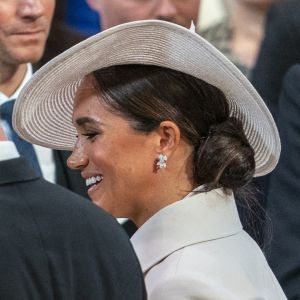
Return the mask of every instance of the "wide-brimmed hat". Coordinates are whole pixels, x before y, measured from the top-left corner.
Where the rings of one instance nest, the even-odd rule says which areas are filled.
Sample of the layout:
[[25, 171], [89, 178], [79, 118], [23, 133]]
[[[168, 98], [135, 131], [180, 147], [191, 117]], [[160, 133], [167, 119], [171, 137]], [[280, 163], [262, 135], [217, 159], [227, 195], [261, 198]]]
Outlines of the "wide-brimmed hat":
[[242, 121], [245, 133], [255, 152], [256, 169], [255, 176], [263, 175], [271, 171], [276, 165], [278, 161], [281, 147], [278, 132], [272, 116], [259, 95], [247, 79], [227, 58], [196, 33], [172, 23], [154, 20], [127, 23], [111, 28], [87, 39], [66, 51], [52, 60], [36, 72], [30, 81], [21, 92], [16, 102], [13, 118], [14, 128], [21, 137], [32, 143], [51, 148], [65, 150], [72, 150], [76, 140], [76, 130], [72, 123], [72, 115], [74, 96], [82, 78], [95, 70], [114, 65], [134, 64], [155, 65], [180, 71], [201, 79], [221, 89], [228, 100], [231, 114]]

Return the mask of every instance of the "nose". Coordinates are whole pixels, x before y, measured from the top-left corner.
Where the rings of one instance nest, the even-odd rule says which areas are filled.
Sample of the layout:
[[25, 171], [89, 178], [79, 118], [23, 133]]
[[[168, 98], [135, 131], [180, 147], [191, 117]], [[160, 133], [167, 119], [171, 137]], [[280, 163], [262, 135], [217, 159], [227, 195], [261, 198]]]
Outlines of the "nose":
[[161, 20], [170, 21], [172, 21], [176, 15], [177, 14], [177, 10], [176, 6], [173, 2], [173, 0], [161, 0], [161, 3], [158, 10], [157, 18]]
[[42, 0], [21, 0], [19, 3], [17, 12], [20, 17], [30, 19], [36, 19], [40, 17], [44, 14], [45, 6]]
[[75, 146], [75, 148], [67, 160], [67, 164], [70, 169], [79, 170], [81, 170], [87, 166], [89, 161], [87, 155], [86, 155], [81, 151], [80, 147]]

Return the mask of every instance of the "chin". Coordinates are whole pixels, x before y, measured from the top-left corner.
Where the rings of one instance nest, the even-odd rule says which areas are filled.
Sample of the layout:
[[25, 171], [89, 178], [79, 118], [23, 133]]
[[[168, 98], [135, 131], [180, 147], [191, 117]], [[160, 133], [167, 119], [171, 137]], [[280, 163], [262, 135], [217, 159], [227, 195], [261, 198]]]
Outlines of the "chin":
[[30, 63], [35, 63], [39, 61], [42, 57], [44, 52], [44, 46], [40, 45], [42, 46], [27, 47], [26, 49], [17, 49], [11, 53], [10, 58], [19, 64]]
[[32, 54], [27, 55], [27, 56], [24, 60], [24, 62], [27, 62], [36, 63], [42, 58], [43, 52], [44, 51], [38, 51], [34, 52], [30, 53]]
[[109, 205], [110, 203], [111, 202], [107, 201], [101, 197], [94, 196], [90, 196], [92, 202], [97, 206], [114, 216], [114, 212], [113, 208]]

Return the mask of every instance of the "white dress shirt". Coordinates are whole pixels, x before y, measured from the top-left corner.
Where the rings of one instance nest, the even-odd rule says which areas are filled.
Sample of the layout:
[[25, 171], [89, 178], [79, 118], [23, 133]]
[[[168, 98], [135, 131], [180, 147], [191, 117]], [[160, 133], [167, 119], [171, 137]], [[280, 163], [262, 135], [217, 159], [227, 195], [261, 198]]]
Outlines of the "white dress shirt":
[[[55, 181], [55, 165], [53, 157], [53, 153], [52, 150], [47, 148], [36, 145], [33, 145], [35, 150], [40, 167], [44, 178], [49, 181], [54, 183]], [[15, 92], [14, 93], [14, 94], [9, 97], [0, 91], [0, 105], [10, 100], [11, 99], [16, 99], [20, 93], [21, 90], [30, 79], [31, 78], [33, 73], [31, 64], [28, 64], [26, 73], [22, 82]], [[10, 130], [7, 124], [2, 120], [0, 120], [3, 128], [5, 132], [8, 137], [10, 136]], [[0, 151], [1, 153], [2, 151], [2, 147]]]
[[14, 143], [10, 141], [0, 141], [0, 150], [1, 148], [0, 155], [0, 161], [2, 161], [12, 159], [19, 157], [19, 154]]
[[132, 237], [131, 241], [141, 264], [144, 275], [149, 300], [276, 300], [287, 300], [279, 284], [260, 249], [252, 239], [242, 228], [233, 195], [227, 195], [219, 188], [208, 193], [192, 194], [162, 209], [144, 223]]

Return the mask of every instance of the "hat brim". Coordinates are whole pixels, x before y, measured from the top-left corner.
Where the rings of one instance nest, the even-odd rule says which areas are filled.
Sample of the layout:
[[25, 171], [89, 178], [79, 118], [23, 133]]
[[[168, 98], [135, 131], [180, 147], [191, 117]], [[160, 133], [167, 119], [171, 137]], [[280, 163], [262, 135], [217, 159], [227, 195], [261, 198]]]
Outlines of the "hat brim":
[[228, 100], [230, 108], [230, 115], [235, 116], [242, 121], [245, 133], [255, 152], [256, 169], [255, 176], [259, 176], [269, 173], [277, 164], [281, 150], [279, 135], [273, 119], [262, 99], [247, 79], [227, 58], [197, 34], [175, 24], [154, 20], [127, 23], [114, 27], [89, 38], [71, 48], [52, 60], [36, 72], [30, 81], [21, 92], [16, 102], [13, 117], [13, 124], [16, 131], [22, 138], [35, 144], [55, 149], [72, 150], [76, 140], [76, 130], [72, 123], [72, 116], [74, 97], [81, 80], [84, 76], [95, 70], [114, 65], [135, 64], [155, 65], [172, 69], [183, 72], [206, 81], [222, 90]]

